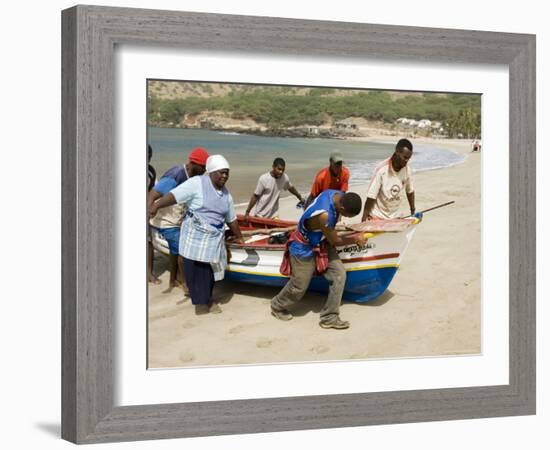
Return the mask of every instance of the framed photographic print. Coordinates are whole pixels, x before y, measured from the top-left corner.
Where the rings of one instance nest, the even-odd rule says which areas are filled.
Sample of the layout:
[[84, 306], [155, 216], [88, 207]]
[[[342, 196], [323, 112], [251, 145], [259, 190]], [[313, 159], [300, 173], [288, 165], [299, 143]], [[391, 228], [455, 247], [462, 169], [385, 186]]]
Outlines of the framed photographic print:
[[[527, 414], [535, 412], [535, 37], [528, 35], [84, 6], [63, 11], [63, 438], [82, 443], [262, 432]], [[314, 180], [323, 170], [334, 195], [328, 204], [344, 218], [330, 226], [336, 255], [328, 258], [345, 268], [344, 279], [314, 277], [304, 298], [287, 308], [277, 301], [288, 282], [279, 270], [285, 248], [300, 219], [327, 195], [316, 192]], [[217, 214], [221, 219], [218, 235], [228, 261], [222, 282], [214, 278], [216, 261], [206, 264], [209, 283], [199, 281], [203, 275], [181, 237], [193, 235], [179, 226]], [[367, 201], [383, 160], [390, 175], [412, 174], [400, 184], [387, 184], [388, 197], [374, 206]], [[147, 192], [143, 187], [148, 146], [152, 152]], [[174, 202], [183, 204], [187, 211], [167, 212]], [[338, 302], [328, 304], [338, 285]], [[408, 160], [397, 164], [405, 146]], [[230, 378], [231, 389], [217, 381]]]
[[[148, 364], [149, 369], [200, 366], [477, 354], [481, 354], [481, 259], [480, 150], [472, 145], [481, 141], [481, 95], [273, 85], [156, 80], [147, 80], [148, 123], [147, 138], [151, 164], [158, 180], [148, 193], [151, 203], [188, 179], [202, 175], [208, 153], [222, 153], [232, 167], [225, 186], [231, 194], [244, 243], [227, 242], [231, 253], [223, 282], [215, 283], [211, 307], [216, 316], [202, 318], [209, 310], [189, 292], [195, 280], [178, 260], [181, 224], [185, 217], [182, 204], [159, 209], [149, 225], [154, 253], [149, 269], [148, 304]], [[285, 327], [269, 317], [271, 300], [290, 279], [278, 271], [292, 230], [305, 211], [301, 204], [320, 192], [314, 179], [330, 174], [335, 186], [360, 195], [359, 209], [379, 163], [391, 158], [398, 140], [414, 149], [408, 165], [414, 173], [410, 181], [414, 191], [422, 192], [414, 206], [427, 214], [458, 202], [453, 209], [422, 223], [422, 237], [413, 238], [416, 218], [398, 219], [410, 215], [410, 207], [398, 181], [386, 176], [381, 207], [391, 201], [396, 208], [378, 211], [378, 220], [367, 223], [369, 233], [365, 247], [360, 250], [353, 241], [336, 249], [346, 273], [342, 305], [332, 317], [354, 317], [347, 333], [327, 333], [317, 328], [317, 312], [324, 321], [332, 315], [318, 310], [324, 306], [329, 288], [323, 277], [313, 277], [307, 295], [296, 303], [296, 320]], [[358, 209], [353, 217], [342, 218], [339, 226], [357, 227], [362, 217]], [[442, 272], [432, 269], [445, 263], [440, 260], [454, 259]], [[410, 265], [402, 260], [409, 253], [424, 255], [413, 257]], [[131, 301], [123, 316], [130, 316], [135, 302]], [[394, 278], [397, 268], [409, 267]], [[177, 65], [172, 53], [168, 65]], [[502, 88], [506, 87], [506, 77], [501, 74]], [[458, 294], [461, 298], [460, 307], [453, 298]], [[342, 239], [353, 232], [342, 230]], [[343, 160], [336, 162], [331, 159], [335, 154]], [[449, 88], [451, 75], [444, 77]]]

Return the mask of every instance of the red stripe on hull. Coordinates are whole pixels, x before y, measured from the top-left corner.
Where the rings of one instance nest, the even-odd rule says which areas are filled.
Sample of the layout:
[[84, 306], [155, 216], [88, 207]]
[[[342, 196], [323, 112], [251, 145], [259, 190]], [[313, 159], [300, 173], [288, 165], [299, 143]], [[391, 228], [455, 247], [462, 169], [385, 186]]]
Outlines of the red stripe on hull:
[[373, 256], [356, 258], [344, 259], [342, 259], [343, 264], [348, 263], [360, 262], [377, 260], [395, 258], [399, 257], [401, 255], [398, 253], [392, 253], [388, 254], [378, 255]]

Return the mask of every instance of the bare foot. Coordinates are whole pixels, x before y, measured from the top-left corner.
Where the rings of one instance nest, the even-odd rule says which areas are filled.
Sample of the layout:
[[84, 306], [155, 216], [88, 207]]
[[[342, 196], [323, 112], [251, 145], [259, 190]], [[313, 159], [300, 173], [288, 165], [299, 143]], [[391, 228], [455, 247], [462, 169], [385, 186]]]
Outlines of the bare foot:
[[148, 282], [152, 284], [157, 285], [161, 284], [162, 282], [159, 278], [153, 275], [149, 275], [148, 280]]
[[163, 294], [167, 294], [171, 292], [172, 291], [174, 287], [170, 285], [166, 288], [166, 289], [162, 291]]
[[218, 314], [222, 312], [222, 310], [218, 303], [212, 303], [208, 305], [208, 309], [209, 313], [216, 314]]
[[189, 297], [190, 296], [190, 292], [185, 282], [181, 282], [178, 280], [174, 280], [176, 281], [171, 282], [170, 286], [171, 288], [178, 287], [182, 289], [185, 297]]

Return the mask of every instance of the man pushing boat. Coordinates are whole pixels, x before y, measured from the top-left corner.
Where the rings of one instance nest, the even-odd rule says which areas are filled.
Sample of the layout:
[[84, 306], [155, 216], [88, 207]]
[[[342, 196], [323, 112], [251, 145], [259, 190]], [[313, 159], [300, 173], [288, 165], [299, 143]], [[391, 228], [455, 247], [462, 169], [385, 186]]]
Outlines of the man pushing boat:
[[362, 236], [342, 238], [337, 234], [335, 227], [340, 216], [353, 217], [361, 212], [361, 198], [355, 193], [346, 193], [336, 190], [326, 190], [316, 197], [303, 214], [298, 223], [297, 229], [290, 235], [281, 267], [281, 273], [291, 277], [280, 293], [271, 300], [271, 314], [279, 320], [287, 321], [294, 318], [288, 308], [294, 305], [302, 299], [314, 274], [321, 275], [329, 282], [329, 292], [325, 304], [320, 313], [320, 327], [327, 329], [344, 329], [349, 328], [349, 322], [341, 320], [339, 316], [339, 309], [346, 280], [346, 271], [334, 247], [353, 244], [364, 247], [366, 243]]
[[305, 201], [301, 195], [292, 184], [288, 176], [285, 172], [286, 163], [283, 158], [278, 157], [273, 161], [272, 170], [260, 176], [255, 190], [252, 195], [245, 213], [245, 220], [248, 220], [252, 208], [255, 207], [253, 215], [258, 217], [273, 218], [278, 215], [280, 194], [284, 190], [291, 192], [299, 201], [302, 205]]
[[393, 219], [397, 217], [403, 196], [403, 192], [405, 192], [409, 204], [411, 216], [415, 215], [415, 196], [412, 178], [412, 171], [408, 163], [413, 154], [413, 144], [407, 139], [400, 139], [396, 145], [393, 155], [379, 164], [375, 170], [368, 189], [364, 211], [362, 217], [362, 223], [373, 218], [386, 219]]

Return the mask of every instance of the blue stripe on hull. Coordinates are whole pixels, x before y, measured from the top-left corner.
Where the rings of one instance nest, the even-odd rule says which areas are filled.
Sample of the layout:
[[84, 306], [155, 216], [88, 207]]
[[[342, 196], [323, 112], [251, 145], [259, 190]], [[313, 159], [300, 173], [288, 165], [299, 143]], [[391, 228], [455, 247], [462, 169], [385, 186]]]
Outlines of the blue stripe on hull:
[[[397, 270], [397, 267], [387, 267], [374, 269], [353, 271], [347, 272], [347, 277], [343, 299], [356, 302], [366, 302], [374, 300], [386, 290], [391, 282]], [[288, 278], [282, 277], [260, 275], [226, 271], [226, 278], [230, 280], [265, 286], [281, 287], [286, 284]], [[322, 277], [314, 277], [310, 283], [309, 290], [322, 293], [328, 293], [328, 282]]]
[[242, 282], [252, 284], [265, 286], [280, 287], [284, 286], [289, 278], [284, 277], [274, 276], [268, 276], [255, 274], [251, 274], [238, 272], [225, 271], [225, 278], [232, 281]]

